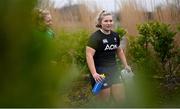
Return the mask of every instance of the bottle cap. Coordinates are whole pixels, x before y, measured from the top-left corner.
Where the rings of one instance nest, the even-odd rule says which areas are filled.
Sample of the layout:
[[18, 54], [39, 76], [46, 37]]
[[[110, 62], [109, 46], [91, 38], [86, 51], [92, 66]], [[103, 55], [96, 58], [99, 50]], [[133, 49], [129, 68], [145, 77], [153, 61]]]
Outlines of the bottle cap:
[[103, 74], [100, 75], [102, 76], [100, 77], [105, 78], [105, 75]]

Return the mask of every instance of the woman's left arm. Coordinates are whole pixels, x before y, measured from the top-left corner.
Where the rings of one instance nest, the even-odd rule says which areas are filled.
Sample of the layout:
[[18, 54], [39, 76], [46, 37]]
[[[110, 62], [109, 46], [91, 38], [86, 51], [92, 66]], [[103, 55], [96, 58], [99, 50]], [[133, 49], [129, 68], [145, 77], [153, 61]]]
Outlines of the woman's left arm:
[[127, 63], [126, 57], [122, 48], [120, 47], [117, 48], [117, 53], [118, 57], [122, 62], [125, 68], [126, 69], [130, 70], [130, 68]]

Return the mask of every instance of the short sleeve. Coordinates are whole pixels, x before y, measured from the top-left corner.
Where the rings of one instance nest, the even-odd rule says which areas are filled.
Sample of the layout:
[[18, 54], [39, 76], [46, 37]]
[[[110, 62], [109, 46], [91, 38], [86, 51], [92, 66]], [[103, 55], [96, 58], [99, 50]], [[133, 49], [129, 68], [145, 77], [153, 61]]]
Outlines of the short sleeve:
[[118, 34], [117, 37], [118, 41], [117, 39], [118, 42], [118, 48], [120, 45], [120, 38]]
[[90, 36], [90, 37], [88, 41], [87, 46], [92, 48], [96, 50], [98, 49], [98, 44], [99, 46], [98, 42], [98, 38], [94, 35]]
[[115, 38], [116, 36], [117, 40], [118, 48], [120, 45], [120, 38], [118, 34], [119, 33], [114, 32], [113, 34]]

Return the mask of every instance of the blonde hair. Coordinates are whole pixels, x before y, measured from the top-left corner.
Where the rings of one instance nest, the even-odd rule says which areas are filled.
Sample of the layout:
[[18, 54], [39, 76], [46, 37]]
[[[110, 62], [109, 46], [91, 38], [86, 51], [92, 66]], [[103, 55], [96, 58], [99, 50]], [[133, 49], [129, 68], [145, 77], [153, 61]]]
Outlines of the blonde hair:
[[44, 18], [48, 15], [51, 14], [49, 10], [45, 9], [38, 9], [39, 15], [40, 17]]
[[111, 15], [112, 17], [112, 14], [111, 13], [104, 10], [98, 15], [96, 27], [99, 28], [103, 27], [101, 25], [102, 19], [106, 16]]

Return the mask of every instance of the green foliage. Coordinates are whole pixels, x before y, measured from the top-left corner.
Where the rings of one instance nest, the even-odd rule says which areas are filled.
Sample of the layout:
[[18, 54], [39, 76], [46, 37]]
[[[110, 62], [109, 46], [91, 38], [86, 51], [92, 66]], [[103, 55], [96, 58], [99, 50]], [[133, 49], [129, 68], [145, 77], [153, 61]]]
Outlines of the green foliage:
[[168, 61], [165, 59], [167, 59], [171, 58], [173, 54], [172, 53], [172, 49], [174, 48], [174, 44], [173, 43], [174, 39], [173, 39], [176, 34], [176, 32], [173, 32], [169, 25], [161, 23], [157, 23], [156, 21], [152, 27], [153, 31], [152, 29], [153, 33], [153, 40], [151, 44], [153, 45], [154, 49], [157, 53], [161, 60], [161, 62]]
[[177, 27], [178, 32], [180, 32], [180, 24], [178, 24]]
[[[179, 73], [180, 73], [179, 64], [180, 66], [179, 59], [179, 49], [176, 48], [174, 44], [174, 38], [176, 34], [171, 28], [170, 25], [158, 22], [148, 22], [150, 23], [145, 23], [138, 26], [139, 35], [135, 38], [130, 40], [129, 52], [132, 59], [135, 63], [133, 64], [135, 72], [138, 72], [137, 77], [142, 77], [140, 76], [144, 75], [143, 78], [147, 78], [149, 74], [150, 80], [149, 78], [150, 82], [154, 78], [157, 83], [155, 87], [157, 86], [156, 91], [160, 92], [166, 90], [166, 93], [162, 93], [159, 95], [156, 94], [156, 96], [160, 96], [158, 97], [157, 104], [159, 100], [164, 102], [161, 97], [166, 96], [164, 95], [168, 93], [169, 96], [174, 97], [176, 96], [171, 93], [176, 92], [177, 92]], [[144, 82], [144, 81], [148, 82], [148, 78], [147, 80], [143, 80], [139, 79], [140, 82]], [[167, 101], [171, 98], [165, 98]]]
[[180, 48], [178, 48], [177, 51], [176, 59], [177, 63], [179, 63], [180, 65]]
[[[63, 69], [68, 71], [63, 73], [67, 74], [68, 72], [68, 75], [61, 78], [63, 82], [64, 80], [66, 81], [70, 79], [68, 78], [72, 78], [71, 84], [68, 84], [69, 87], [63, 85], [62, 87], [66, 87], [62, 93], [61, 94], [62, 100], [61, 98], [61, 103], [63, 102], [66, 104], [62, 104], [62, 106], [67, 107], [79, 107], [83, 105], [88, 102], [91, 93], [89, 92], [90, 90], [88, 86], [90, 86], [91, 85], [87, 84], [87, 80], [84, 80], [84, 75], [85, 73], [89, 73], [88, 70], [86, 62], [85, 49], [88, 39], [87, 39], [89, 35], [89, 32], [85, 30], [81, 30], [77, 31], [61, 31], [57, 34], [60, 36], [56, 38], [57, 51], [56, 60], [58, 64], [57, 66], [61, 66], [62, 70]], [[83, 81], [79, 81], [79, 79], [83, 79]], [[73, 63], [73, 66], [70, 64]], [[73, 68], [73, 69], [71, 68], [72, 66]]]
[[130, 60], [136, 63], [143, 61], [146, 55], [145, 48], [142, 47], [138, 40], [139, 39], [135, 37], [131, 37], [130, 39], [129, 37], [129, 45], [128, 52], [133, 58]]
[[117, 32], [121, 40], [122, 38], [122, 37], [126, 35], [127, 33], [127, 32], [124, 28], [120, 27], [117, 27], [115, 31]]
[[[87, 68], [86, 59], [86, 53], [85, 55], [86, 47], [87, 43], [89, 34], [87, 31], [81, 31], [81, 33], [80, 31], [78, 35], [77, 33], [77, 38], [78, 36], [77, 40], [78, 44], [76, 48], [74, 49], [76, 50], [75, 55], [76, 60], [77, 64], [81, 66], [81, 68], [86, 68]], [[85, 70], [86, 74], [87, 72], [88, 74], [87, 69]]]
[[172, 57], [171, 54], [172, 56], [172, 50], [174, 47], [173, 43], [173, 39], [176, 34], [176, 32], [173, 32], [170, 27], [171, 26], [163, 23], [155, 22], [151, 22], [149, 23], [145, 23], [141, 25], [138, 26], [139, 34], [140, 34], [138, 39], [139, 39], [138, 43], [143, 46], [144, 44], [145, 46], [145, 48], [148, 49], [148, 44], [153, 44], [151, 45], [155, 48], [154, 49], [158, 56], [161, 60], [161, 62], [163, 62]]
[[148, 43], [152, 42], [152, 37], [153, 35], [151, 25], [152, 27], [152, 23], [144, 23], [146, 24], [138, 25], [138, 28], [137, 26], [140, 35], [138, 37], [138, 42], [141, 46], [142, 47], [146, 49], [147, 52], [148, 47]]
[[67, 62], [67, 60], [77, 64], [80, 69], [81, 69], [81, 74], [82, 72], [84, 73], [88, 73], [87, 70], [86, 58], [85, 53], [85, 49], [87, 42], [89, 34], [90, 33], [85, 30], [79, 30], [81, 31], [71, 32], [63, 32], [63, 30], [60, 34], [60, 38], [57, 40], [60, 45], [58, 45], [58, 53], [57, 57], [59, 59], [57, 60], [62, 59], [65, 61], [66, 60]]

